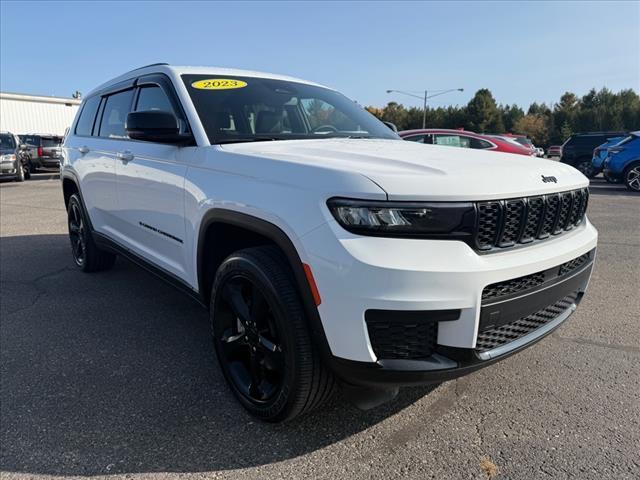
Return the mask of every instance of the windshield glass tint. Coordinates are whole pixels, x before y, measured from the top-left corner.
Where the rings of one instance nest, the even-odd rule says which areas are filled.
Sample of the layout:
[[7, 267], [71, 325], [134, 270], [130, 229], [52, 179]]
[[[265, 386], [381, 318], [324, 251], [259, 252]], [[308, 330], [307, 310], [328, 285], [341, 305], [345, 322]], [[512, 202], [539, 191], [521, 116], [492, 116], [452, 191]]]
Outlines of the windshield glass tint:
[[400, 139], [395, 133], [361, 107], [341, 94], [325, 88], [287, 81], [247, 77], [219, 77], [207, 75], [182, 75], [183, 79], [211, 143], [225, 143], [249, 141], [331, 138], [340, 137]]
[[15, 149], [16, 147], [14, 139], [12, 135], [2, 134], [0, 134], [0, 149], [4, 150], [11, 149]]

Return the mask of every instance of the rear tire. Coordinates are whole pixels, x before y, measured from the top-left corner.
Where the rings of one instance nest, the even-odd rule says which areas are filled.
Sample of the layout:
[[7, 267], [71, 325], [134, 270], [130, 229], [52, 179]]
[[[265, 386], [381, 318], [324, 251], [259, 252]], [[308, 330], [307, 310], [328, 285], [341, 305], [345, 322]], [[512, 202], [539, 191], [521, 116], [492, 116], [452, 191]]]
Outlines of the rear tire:
[[319, 406], [331, 396], [335, 388], [334, 376], [322, 363], [316, 347], [312, 342], [305, 313], [287, 261], [277, 247], [267, 246], [241, 250], [229, 256], [218, 269], [212, 288], [210, 314], [216, 353], [224, 376], [235, 397], [250, 414], [264, 421], [277, 422], [290, 420]]
[[579, 161], [576, 165], [576, 168], [588, 178], [594, 178], [598, 173], [594, 167], [593, 167], [591, 159]]
[[77, 193], [70, 196], [68, 204], [68, 225], [73, 257], [76, 265], [83, 271], [88, 273], [106, 270], [110, 269], [114, 265], [116, 258], [116, 254], [99, 249], [96, 245], [91, 234], [88, 220], [81, 201]]
[[638, 193], [640, 192], [640, 161], [637, 161], [630, 164], [625, 170], [623, 176], [623, 180], [625, 185], [630, 191]]

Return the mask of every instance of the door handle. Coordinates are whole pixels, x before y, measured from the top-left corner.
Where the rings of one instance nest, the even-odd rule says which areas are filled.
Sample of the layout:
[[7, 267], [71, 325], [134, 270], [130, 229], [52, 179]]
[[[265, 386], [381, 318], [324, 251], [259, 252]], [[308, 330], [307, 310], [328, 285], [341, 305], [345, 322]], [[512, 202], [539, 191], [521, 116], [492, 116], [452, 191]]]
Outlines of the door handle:
[[82, 146], [78, 148], [78, 150], [81, 154], [85, 154], [89, 152], [90, 149], [86, 146]]
[[116, 155], [117, 158], [124, 162], [128, 162], [132, 160], [133, 160], [134, 156], [132, 152], [126, 150], [122, 152], [118, 152]]

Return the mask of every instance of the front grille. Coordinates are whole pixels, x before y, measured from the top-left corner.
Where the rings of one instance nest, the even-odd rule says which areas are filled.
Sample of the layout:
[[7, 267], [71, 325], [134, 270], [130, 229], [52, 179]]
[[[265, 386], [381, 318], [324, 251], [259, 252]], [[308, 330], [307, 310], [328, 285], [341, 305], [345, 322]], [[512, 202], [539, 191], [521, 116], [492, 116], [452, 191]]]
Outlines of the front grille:
[[488, 303], [500, 298], [534, 289], [546, 282], [550, 282], [559, 277], [567, 275], [585, 265], [592, 259], [593, 250], [560, 265], [546, 270], [488, 285], [483, 289], [481, 297], [483, 304]]
[[482, 300], [486, 300], [513, 294], [539, 286], [545, 281], [545, 272], [539, 272], [537, 273], [528, 275], [505, 281], [492, 284], [484, 288], [482, 292]]
[[475, 232], [475, 246], [478, 250], [485, 251], [500, 249], [542, 240], [553, 235], [558, 235], [573, 228], [582, 222], [587, 208], [588, 196], [588, 189], [584, 188], [567, 192], [505, 200], [482, 202], [476, 202], [477, 216]]
[[436, 347], [438, 322], [396, 322], [385, 320], [374, 320], [368, 319], [367, 324], [370, 342], [378, 359], [423, 359], [432, 355]]
[[578, 293], [576, 292], [569, 295], [549, 306], [537, 312], [504, 325], [488, 329], [479, 333], [477, 337], [476, 346], [477, 351], [482, 352], [496, 348], [518, 339], [532, 332], [558, 317], [561, 314], [568, 310], [578, 297]]
[[559, 266], [558, 273], [559, 276], [565, 275], [578, 268], [579, 268], [585, 264], [590, 260], [590, 251], [574, 259], [564, 263]]

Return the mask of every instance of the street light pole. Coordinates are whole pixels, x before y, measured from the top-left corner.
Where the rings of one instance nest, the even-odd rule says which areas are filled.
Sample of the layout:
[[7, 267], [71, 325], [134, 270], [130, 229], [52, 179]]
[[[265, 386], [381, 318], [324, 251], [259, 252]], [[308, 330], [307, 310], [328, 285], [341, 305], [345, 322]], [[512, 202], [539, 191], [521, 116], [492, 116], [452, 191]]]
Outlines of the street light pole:
[[465, 90], [462, 88], [455, 88], [457, 89], [437, 90], [432, 95], [428, 95], [428, 91], [426, 89], [423, 96], [418, 95], [404, 91], [396, 90], [386, 90], [387, 93], [398, 93], [416, 98], [419, 98], [423, 100], [423, 117], [422, 128], [425, 129], [426, 127], [426, 114], [427, 100], [434, 97], [455, 91], [463, 92]]
[[427, 90], [425, 90], [424, 93], [423, 113], [423, 118], [422, 127], [423, 131], [426, 127], [426, 115], [427, 109], [426, 111], [427, 106], [427, 102], [428, 94]]

